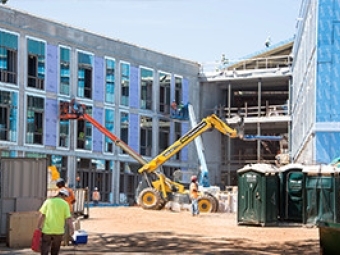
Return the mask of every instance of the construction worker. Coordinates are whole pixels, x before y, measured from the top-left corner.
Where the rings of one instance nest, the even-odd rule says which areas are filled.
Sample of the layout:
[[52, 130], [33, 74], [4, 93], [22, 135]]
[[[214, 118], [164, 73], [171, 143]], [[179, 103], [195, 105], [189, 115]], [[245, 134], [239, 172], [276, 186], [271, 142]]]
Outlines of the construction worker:
[[93, 204], [94, 206], [98, 206], [99, 202], [101, 198], [100, 192], [99, 192], [97, 187], [95, 187], [93, 192], [92, 195]]
[[178, 107], [178, 114], [180, 117], [184, 117], [184, 110], [183, 112], [184, 105], [182, 101], [181, 102]]
[[84, 109], [82, 105], [78, 103], [74, 97], [73, 97], [70, 103], [71, 107], [71, 111], [74, 113], [75, 113], [79, 116], [83, 115], [84, 113]]
[[45, 201], [39, 210], [40, 214], [39, 215], [37, 228], [42, 231], [41, 248], [41, 255], [48, 255], [50, 251], [52, 255], [56, 255], [59, 254], [61, 244], [64, 237], [73, 235], [74, 231], [71, 214], [67, 202], [65, 201], [69, 194], [68, 190], [65, 188], [61, 188], [56, 196], [48, 199]]
[[[72, 189], [65, 186], [65, 182], [64, 179], [60, 178], [59, 178], [56, 183], [56, 185], [59, 189], [60, 190], [64, 190], [66, 189], [68, 193], [68, 196], [65, 196], [64, 200], [68, 203], [70, 210], [71, 216], [75, 216], [72, 214], [74, 213], [73, 209], [73, 205], [76, 201], [74, 193]], [[68, 244], [72, 241], [72, 237], [69, 233], [69, 225], [66, 224], [65, 227], [65, 233], [63, 239], [63, 245], [70, 245]]]
[[76, 202], [74, 193], [72, 189], [65, 186], [65, 182], [64, 179], [60, 178], [59, 178], [56, 183], [56, 185], [59, 189], [64, 188], [66, 188], [68, 190], [69, 194], [70, 195], [65, 198], [65, 199], [68, 203], [70, 207], [70, 211], [72, 215], [73, 212], [73, 204]]
[[175, 100], [173, 100], [171, 104], [171, 116], [176, 116], [178, 113], [177, 104]]
[[189, 188], [189, 193], [191, 201], [192, 209], [192, 215], [194, 216], [199, 214], [198, 203], [198, 189], [197, 176], [195, 175], [194, 174], [191, 178], [191, 182]]

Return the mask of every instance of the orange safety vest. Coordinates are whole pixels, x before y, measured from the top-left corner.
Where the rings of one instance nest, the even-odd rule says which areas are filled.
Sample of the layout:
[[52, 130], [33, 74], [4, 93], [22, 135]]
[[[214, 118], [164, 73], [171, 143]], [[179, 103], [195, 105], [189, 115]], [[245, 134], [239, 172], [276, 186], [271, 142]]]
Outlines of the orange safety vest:
[[198, 187], [197, 183], [193, 182], [192, 181], [189, 187], [190, 197], [192, 199], [197, 199], [198, 197]]
[[62, 187], [65, 188], [68, 190], [69, 194], [69, 196], [64, 198], [64, 199], [69, 205], [71, 214], [73, 211], [73, 205], [75, 202], [75, 197], [74, 193], [72, 189], [67, 187]]
[[93, 191], [92, 198], [92, 200], [97, 201], [101, 200], [100, 199], [100, 195], [99, 191]]

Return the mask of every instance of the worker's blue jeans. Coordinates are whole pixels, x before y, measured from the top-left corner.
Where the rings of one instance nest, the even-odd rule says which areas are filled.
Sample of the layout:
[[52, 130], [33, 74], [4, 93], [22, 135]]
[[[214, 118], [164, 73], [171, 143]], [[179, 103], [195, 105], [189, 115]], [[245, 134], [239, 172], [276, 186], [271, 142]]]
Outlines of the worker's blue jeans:
[[191, 204], [192, 202], [192, 215], [197, 215], [199, 214], [198, 205], [198, 200], [196, 199], [192, 199]]

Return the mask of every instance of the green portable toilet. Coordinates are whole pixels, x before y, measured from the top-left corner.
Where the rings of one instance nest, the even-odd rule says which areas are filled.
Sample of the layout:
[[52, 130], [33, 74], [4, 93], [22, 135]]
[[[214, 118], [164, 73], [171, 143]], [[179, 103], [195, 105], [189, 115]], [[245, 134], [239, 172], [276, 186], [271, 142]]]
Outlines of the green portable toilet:
[[277, 224], [279, 210], [279, 170], [274, 165], [266, 164], [262, 164], [250, 164], [245, 166], [237, 171], [238, 177], [238, 205], [237, 216], [238, 224], [255, 225], [259, 225], [263, 226], [271, 224]]
[[304, 174], [302, 173], [303, 165], [299, 164], [288, 164], [279, 168], [280, 174], [279, 173], [280, 181], [280, 220], [285, 221], [292, 221], [302, 223], [303, 217], [303, 202]]
[[308, 166], [304, 166], [303, 171], [304, 176], [305, 180], [304, 197], [303, 214], [303, 223], [309, 225], [315, 225], [319, 222], [339, 223], [340, 219], [339, 204], [339, 169], [333, 166], [329, 165], [310, 165]]
[[317, 225], [319, 229], [319, 236], [320, 254], [323, 255], [330, 255], [339, 254], [340, 246], [340, 241], [339, 243], [340, 237], [340, 224], [338, 223], [319, 222]]

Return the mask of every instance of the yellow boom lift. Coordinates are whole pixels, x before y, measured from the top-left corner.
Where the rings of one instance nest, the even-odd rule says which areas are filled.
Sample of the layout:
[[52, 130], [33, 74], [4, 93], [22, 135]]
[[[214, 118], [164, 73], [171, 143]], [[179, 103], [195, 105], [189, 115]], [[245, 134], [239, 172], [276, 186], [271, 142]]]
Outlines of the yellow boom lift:
[[[210, 130], [215, 129], [232, 138], [243, 138], [243, 135], [235, 129], [231, 128], [215, 115], [213, 114], [203, 119], [194, 127], [166, 149], [148, 163], [142, 166], [138, 171], [140, 173], [144, 175], [144, 179], [148, 182], [142, 186], [144, 188], [139, 188], [141, 191], [138, 197], [138, 202], [144, 209], [159, 209], [163, 208], [167, 201], [171, 201], [175, 195], [182, 194], [187, 196], [187, 191], [184, 185], [173, 181], [167, 178], [163, 173], [159, 171], [162, 165], [183, 148], [203, 133]], [[202, 192], [198, 200], [199, 208], [201, 212], [215, 212], [218, 208], [218, 201], [214, 196], [206, 192]], [[148, 175], [156, 173], [155, 178], [151, 179]]]
[[[144, 209], [160, 210], [165, 206], [166, 202], [173, 200], [176, 195], [181, 196], [188, 199], [188, 191], [183, 184], [174, 181], [165, 176], [161, 169], [162, 165], [183, 148], [204, 132], [216, 129], [222, 133], [232, 138], [248, 139], [253, 140], [258, 138], [252, 136], [244, 137], [242, 131], [231, 128], [214, 114], [208, 116], [166, 149], [149, 162], [145, 160], [136, 152], [85, 112], [86, 107], [73, 100], [71, 103], [61, 103], [60, 108], [60, 119], [83, 119], [89, 122], [99, 130], [132, 157], [138, 161], [143, 166], [137, 171], [144, 176], [136, 191], [137, 203]], [[214, 196], [206, 192], [201, 192], [198, 202], [199, 208], [201, 212], [216, 212], [218, 208], [218, 201]], [[264, 136], [258, 139], [266, 139]]]

